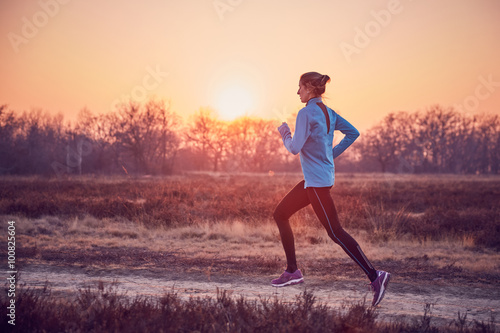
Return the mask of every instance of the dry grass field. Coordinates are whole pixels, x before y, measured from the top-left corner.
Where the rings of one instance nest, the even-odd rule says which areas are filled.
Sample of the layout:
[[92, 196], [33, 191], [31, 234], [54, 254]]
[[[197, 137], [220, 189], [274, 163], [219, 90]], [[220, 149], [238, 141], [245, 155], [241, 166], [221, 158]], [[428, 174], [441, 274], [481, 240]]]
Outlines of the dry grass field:
[[[338, 174], [332, 192], [342, 224], [358, 241], [375, 266], [390, 271], [394, 277], [386, 298], [376, 310], [364, 304], [366, 277], [328, 237], [310, 208], [300, 211], [291, 220], [296, 237], [297, 259], [307, 281], [304, 285], [277, 290], [269, 285], [269, 280], [280, 274], [285, 262], [277, 228], [272, 220], [272, 211], [282, 197], [300, 179], [300, 175], [214, 174], [188, 174], [163, 178], [94, 178], [90, 177], [59, 179], [16, 177], [0, 179], [0, 234], [7, 235], [7, 221], [16, 222], [16, 263], [19, 271], [17, 304], [18, 330], [23, 331], [137, 331], [331, 331], [479, 331], [497, 331], [495, 315], [500, 308], [500, 207], [500, 176], [480, 176], [361, 174]], [[1, 236], [1, 261], [6, 263], [6, 237]], [[7, 306], [6, 296], [1, 294], [1, 307]], [[1, 322], [2, 330], [12, 328]]]

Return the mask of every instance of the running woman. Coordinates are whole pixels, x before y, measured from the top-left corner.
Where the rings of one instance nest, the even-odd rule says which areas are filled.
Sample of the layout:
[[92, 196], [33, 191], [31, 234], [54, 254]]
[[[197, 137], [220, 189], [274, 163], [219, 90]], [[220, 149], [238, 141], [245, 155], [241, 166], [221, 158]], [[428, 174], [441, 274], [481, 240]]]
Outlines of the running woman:
[[[279, 278], [272, 280], [272, 286], [281, 287], [300, 283], [304, 281], [302, 273], [297, 267], [293, 233], [288, 220], [294, 213], [311, 204], [317, 216], [327, 231], [329, 237], [343, 249], [359, 266], [371, 281], [370, 285], [374, 295], [372, 306], [378, 305], [383, 297], [391, 276], [388, 272], [376, 270], [365, 256], [357, 242], [341, 227], [330, 191], [334, 183], [334, 159], [347, 149], [356, 139], [359, 135], [358, 130], [334, 111], [323, 103], [322, 96], [325, 91], [325, 86], [330, 80], [329, 75], [322, 75], [316, 72], [307, 72], [300, 77], [298, 94], [302, 103], [306, 103], [305, 107], [300, 110], [296, 119], [295, 132], [293, 138], [289, 127], [285, 121], [278, 129], [282, 137], [284, 145], [289, 152], [295, 155], [299, 153], [304, 180], [298, 183], [281, 201], [275, 209], [273, 216], [278, 226], [287, 261], [287, 268]], [[334, 130], [340, 130], [345, 136], [337, 146], [333, 147]]]

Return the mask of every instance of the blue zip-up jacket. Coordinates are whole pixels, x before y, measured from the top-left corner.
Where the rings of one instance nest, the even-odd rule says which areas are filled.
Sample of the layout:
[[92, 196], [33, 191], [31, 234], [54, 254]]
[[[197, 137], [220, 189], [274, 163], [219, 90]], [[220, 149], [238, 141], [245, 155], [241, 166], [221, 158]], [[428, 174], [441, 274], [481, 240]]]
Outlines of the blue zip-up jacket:
[[[288, 151], [295, 155], [300, 153], [300, 160], [305, 182], [305, 188], [310, 187], [329, 187], [334, 185], [334, 159], [347, 149], [359, 136], [359, 131], [347, 121], [331, 109], [325, 105], [328, 116], [330, 122], [330, 126], [327, 125], [327, 117], [321, 108], [317, 103], [322, 103], [321, 97], [316, 97], [309, 100], [304, 108], [300, 110], [297, 116], [294, 136], [292, 137], [290, 129], [286, 123], [282, 124], [278, 129], [282, 137], [284, 145]], [[334, 130], [339, 130], [346, 136], [333, 148], [333, 144]]]

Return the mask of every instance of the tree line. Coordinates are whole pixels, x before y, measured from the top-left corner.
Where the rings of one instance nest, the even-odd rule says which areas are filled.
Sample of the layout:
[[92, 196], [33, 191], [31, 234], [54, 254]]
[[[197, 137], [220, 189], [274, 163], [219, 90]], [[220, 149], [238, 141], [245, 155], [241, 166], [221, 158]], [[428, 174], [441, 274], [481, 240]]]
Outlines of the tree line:
[[[180, 171], [291, 172], [300, 170], [300, 163], [297, 156], [290, 155], [283, 146], [274, 120], [251, 117], [241, 117], [232, 121], [221, 121], [210, 108], [201, 108], [184, 122], [166, 101], [151, 100], [143, 104], [135, 103], [121, 104], [112, 113], [96, 114], [87, 109], [80, 110], [76, 122], [65, 122], [62, 114], [53, 115], [39, 110], [17, 112], [9, 109], [7, 105], [0, 106], [0, 174], [61, 176], [68, 174], [144, 174], [165, 175]], [[465, 114], [450, 108], [434, 105], [423, 111], [390, 113], [377, 125], [362, 133], [359, 139], [335, 161], [337, 171], [417, 173], [499, 174], [500, 120], [498, 115], [488, 114]], [[339, 133], [336, 137], [337, 142], [343, 136]], [[293, 116], [288, 123], [293, 124]]]

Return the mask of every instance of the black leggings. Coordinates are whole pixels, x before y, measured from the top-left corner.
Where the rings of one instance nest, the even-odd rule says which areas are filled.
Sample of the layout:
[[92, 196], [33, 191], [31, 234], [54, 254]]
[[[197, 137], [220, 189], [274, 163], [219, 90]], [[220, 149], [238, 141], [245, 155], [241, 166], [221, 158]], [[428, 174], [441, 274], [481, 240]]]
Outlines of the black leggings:
[[293, 231], [290, 226], [289, 219], [294, 213], [310, 204], [311, 204], [317, 216], [327, 231], [328, 235], [335, 243], [339, 244], [346, 253], [360, 266], [371, 281], [375, 280], [376, 276], [376, 271], [365, 256], [358, 244], [341, 226], [339, 222], [336, 209], [332, 198], [330, 192], [331, 187], [309, 187], [304, 190], [304, 181], [301, 181], [285, 196], [275, 209], [273, 216], [278, 226], [287, 261], [287, 268], [296, 268], [296, 262]]

